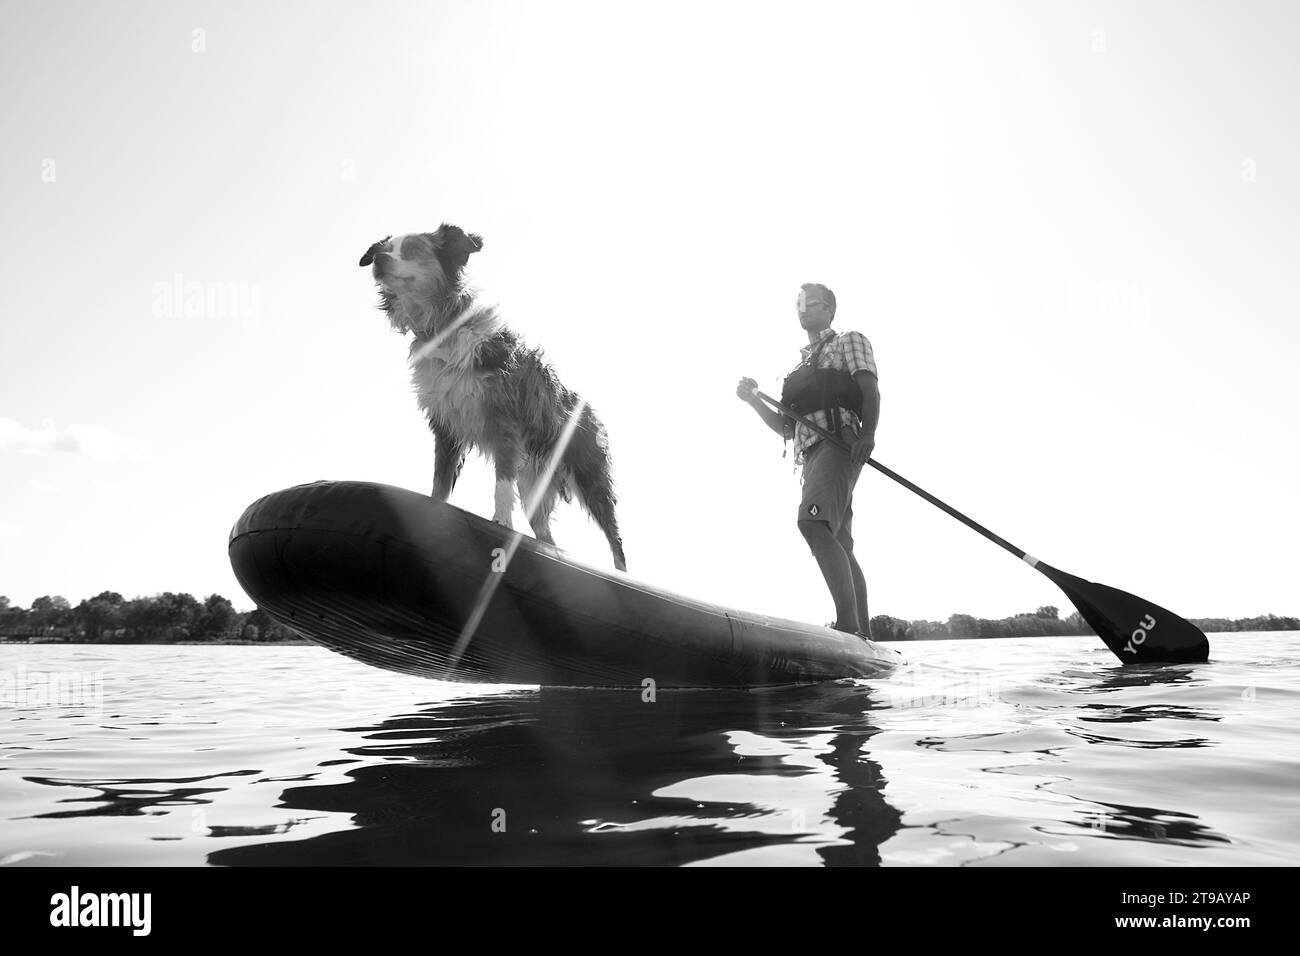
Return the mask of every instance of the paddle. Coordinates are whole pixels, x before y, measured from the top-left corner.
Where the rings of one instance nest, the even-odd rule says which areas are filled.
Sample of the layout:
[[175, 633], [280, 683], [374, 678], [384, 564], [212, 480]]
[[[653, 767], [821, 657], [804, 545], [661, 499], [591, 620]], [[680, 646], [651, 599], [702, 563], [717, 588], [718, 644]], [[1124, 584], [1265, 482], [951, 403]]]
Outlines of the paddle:
[[[1090, 582], [1052, 567], [1015, 546], [875, 460], [867, 460], [869, 465], [928, 501], [1038, 570], [1060, 587], [1085, 620], [1124, 664], [1206, 662], [1209, 650], [1208, 639], [1196, 626], [1168, 610], [1129, 593], [1101, 584]], [[837, 436], [813, 423], [785, 405], [754, 388], [753, 394], [787, 416], [801, 423], [841, 448], [849, 450], [850, 446]]]

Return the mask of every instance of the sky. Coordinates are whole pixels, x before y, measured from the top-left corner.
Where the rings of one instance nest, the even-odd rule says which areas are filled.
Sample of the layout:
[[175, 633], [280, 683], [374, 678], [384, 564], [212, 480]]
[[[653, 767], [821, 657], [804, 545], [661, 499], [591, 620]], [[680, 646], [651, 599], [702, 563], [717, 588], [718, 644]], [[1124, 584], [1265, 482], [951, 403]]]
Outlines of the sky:
[[[38, 595], [219, 593], [250, 609], [225, 555], [228, 529], [256, 497], [314, 479], [360, 479], [428, 492], [434, 451], [409, 386], [405, 341], [389, 328], [359, 257], [376, 238], [454, 223], [485, 237], [470, 278], [602, 417], [609, 429], [631, 576], [716, 603], [818, 623], [833, 619], [830, 597], [795, 525], [799, 479], [780, 442], [734, 394], [742, 375], [775, 392], [805, 343], [794, 308], [801, 282], [826, 282], [838, 295], [837, 329], [863, 331], [875, 347], [883, 402], [875, 458], [1048, 563], [1155, 601], [1186, 617], [1297, 613], [1300, 247], [1300, 13], [1284, 2], [510, 3], [0, 3], [0, 586], [24, 608]], [[855, 535], [875, 614], [940, 621], [957, 612], [993, 618], [1068, 602], [1049, 581], [919, 498], [868, 468], [855, 492]], [[559, 545], [586, 562], [612, 565], [602, 535], [575, 506], [562, 505], [553, 525]], [[471, 458], [451, 503], [490, 517], [492, 472]]]

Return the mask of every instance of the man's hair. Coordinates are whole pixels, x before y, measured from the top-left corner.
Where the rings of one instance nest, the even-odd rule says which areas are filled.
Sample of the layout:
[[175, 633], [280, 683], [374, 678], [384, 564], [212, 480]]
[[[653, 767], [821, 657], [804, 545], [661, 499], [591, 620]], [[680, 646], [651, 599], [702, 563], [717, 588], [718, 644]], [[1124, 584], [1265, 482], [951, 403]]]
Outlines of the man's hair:
[[812, 289], [819, 291], [831, 314], [831, 320], [834, 320], [836, 309], [836, 297], [832, 290], [824, 284], [818, 283], [804, 283], [801, 287], [804, 291]]

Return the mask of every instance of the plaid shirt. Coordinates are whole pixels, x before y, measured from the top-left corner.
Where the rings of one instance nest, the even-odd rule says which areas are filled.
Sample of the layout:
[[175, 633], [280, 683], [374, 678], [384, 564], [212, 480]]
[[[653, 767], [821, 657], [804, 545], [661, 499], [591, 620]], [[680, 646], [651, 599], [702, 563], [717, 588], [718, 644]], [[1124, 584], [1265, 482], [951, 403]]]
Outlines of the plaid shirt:
[[[862, 333], [851, 331], [840, 335], [828, 328], [822, 332], [818, 340], [801, 349], [801, 361], [807, 364], [818, 347], [822, 345], [816, 368], [834, 368], [853, 374], [862, 369], [878, 375], [871, 343]], [[809, 450], [823, 437], [801, 423], [796, 424], [786, 420], [785, 439], [790, 440], [792, 428], [795, 445], [794, 462], [796, 466], [803, 463]], [[861, 423], [858, 415], [846, 409], [840, 409], [841, 423], [850, 425], [858, 432]], [[829, 430], [831, 425], [824, 410], [818, 410], [805, 415], [810, 421]]]

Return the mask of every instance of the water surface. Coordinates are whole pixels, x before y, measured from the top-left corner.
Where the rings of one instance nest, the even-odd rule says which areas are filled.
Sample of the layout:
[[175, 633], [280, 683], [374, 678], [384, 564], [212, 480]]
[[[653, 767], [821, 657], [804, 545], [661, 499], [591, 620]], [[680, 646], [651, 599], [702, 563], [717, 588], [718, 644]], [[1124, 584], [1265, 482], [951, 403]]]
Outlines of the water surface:
[[1300, 633], [1212, 635], [1209, 664], [1123, 669], [1096, 637], [927, 642], [900, 645], [910, 663], [891, 678], [749, 692], [662, 692], [650, 703], [637, 691], [561, 691], [448, 684], [387, 674], [314, 647], [2, 645], [0, 653], [0, 865], [786, 864], [809, 865], [1293, 865], [1300, 856], [1300, 817], [1295, 794], [1300, 775]]

